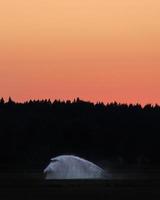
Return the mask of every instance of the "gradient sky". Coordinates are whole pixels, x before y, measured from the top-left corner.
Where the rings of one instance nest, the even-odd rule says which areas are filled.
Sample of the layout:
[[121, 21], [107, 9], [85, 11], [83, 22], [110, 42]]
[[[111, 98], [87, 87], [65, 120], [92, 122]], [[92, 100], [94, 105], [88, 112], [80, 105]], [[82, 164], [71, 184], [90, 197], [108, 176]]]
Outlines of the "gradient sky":
[[160, 103], [160, 0], [47, 0], [5, 0], [0, 2], [0, 95], [7, 99], [10, 95], [15, 101], [24, 101], [30, 99], [42, 99], [46, 98], [57, 99], [72, 99], [78, 97], [85, 100], [110, 102], [115, 101], [127, 103]]

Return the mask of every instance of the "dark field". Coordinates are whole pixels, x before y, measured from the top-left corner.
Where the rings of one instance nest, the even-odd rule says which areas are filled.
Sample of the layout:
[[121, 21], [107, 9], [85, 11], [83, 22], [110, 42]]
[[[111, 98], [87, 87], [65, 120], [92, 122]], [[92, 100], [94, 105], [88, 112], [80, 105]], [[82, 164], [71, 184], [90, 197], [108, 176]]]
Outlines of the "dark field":
[[122, 199], [126, 200], [149, 199], [160, 199], [160, 170], [151, 170], [146, 174], [138, 172], [114, 173], [113, 180], [63, 180], [45, 181], [40, 174], [32, 173], [28, 174], [24, 173], [6, 173], [0, 175], [0, 199], [4, 200], [8, 199], [35, 200], [68, 199], [89, 199], [99, 199]]

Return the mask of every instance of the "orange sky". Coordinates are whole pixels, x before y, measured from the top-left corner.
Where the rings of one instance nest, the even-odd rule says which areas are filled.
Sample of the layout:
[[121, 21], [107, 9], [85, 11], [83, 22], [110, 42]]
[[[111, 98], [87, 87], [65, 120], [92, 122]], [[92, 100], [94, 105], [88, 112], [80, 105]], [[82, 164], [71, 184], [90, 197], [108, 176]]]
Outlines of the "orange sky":
[[158, 0], [67, 0], [6, 0], [0, 2], [0, 95], [7, 99], [10, 95], [15, 101], [24, 101], [30, 99], [56, 98], [65, 99], [72, 99], [78, 97], [85, 100], [110, 102], [111, 101], [139, 103], [160, 103], [160, 1]]

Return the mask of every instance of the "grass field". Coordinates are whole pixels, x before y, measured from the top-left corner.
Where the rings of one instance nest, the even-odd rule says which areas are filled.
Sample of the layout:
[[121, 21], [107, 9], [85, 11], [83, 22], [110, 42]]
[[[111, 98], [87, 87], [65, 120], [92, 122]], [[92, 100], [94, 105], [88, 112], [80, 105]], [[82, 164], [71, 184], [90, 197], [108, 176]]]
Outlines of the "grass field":
[[31, 173], [33, 174], [17, 173], [4, 173], [0, 174], [0, 199], [4, 200], [9, 199], [33, 200], [37, 200], [72, 199], [76, 200], [83, 199], [91, 199], [96, 200], [107, 199], [111, 200], [118, 199], [130, 200], [145, 199], [160, 199], [160, 173], [155, 171], [147, 176], [143, 174], [134, 173], [126, 175], [125, 176], [119, 173], [114, 176], [112, 180], [54, 180], [48, 181], [44, 180], [41, 174]]

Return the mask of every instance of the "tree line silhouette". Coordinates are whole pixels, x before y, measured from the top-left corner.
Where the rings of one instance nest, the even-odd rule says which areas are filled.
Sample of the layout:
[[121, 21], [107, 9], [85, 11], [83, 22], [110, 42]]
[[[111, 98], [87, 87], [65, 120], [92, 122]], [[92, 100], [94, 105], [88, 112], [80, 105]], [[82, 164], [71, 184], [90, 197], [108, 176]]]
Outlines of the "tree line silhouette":
[[0, 168], [8, 169], [9, 170], [15, 168], [31, 169], [34, 168], [41, 169], [50, 158], [62, 154], [73, 154], [87, 158], [107, 160], [108, 159], [120, 159], [127, 163], [135, 164], [139, 162], [154, 165], [160, 164], [160, 146], [159, 142], [160, 128], [160, 106], [147, 104], [143, 107], [139, 104], [121, 104], [116, 102], [105, 104], [100, 102], [95, 104], [90, 102], [83, 101], [78, 98], [73, 101], [66, 101], [56, 100], [52, 103], [51, 100], [33, 100], [23, 103], [16, 103], [10, 98], [6, 103], [3, 98], [0, 101]]

